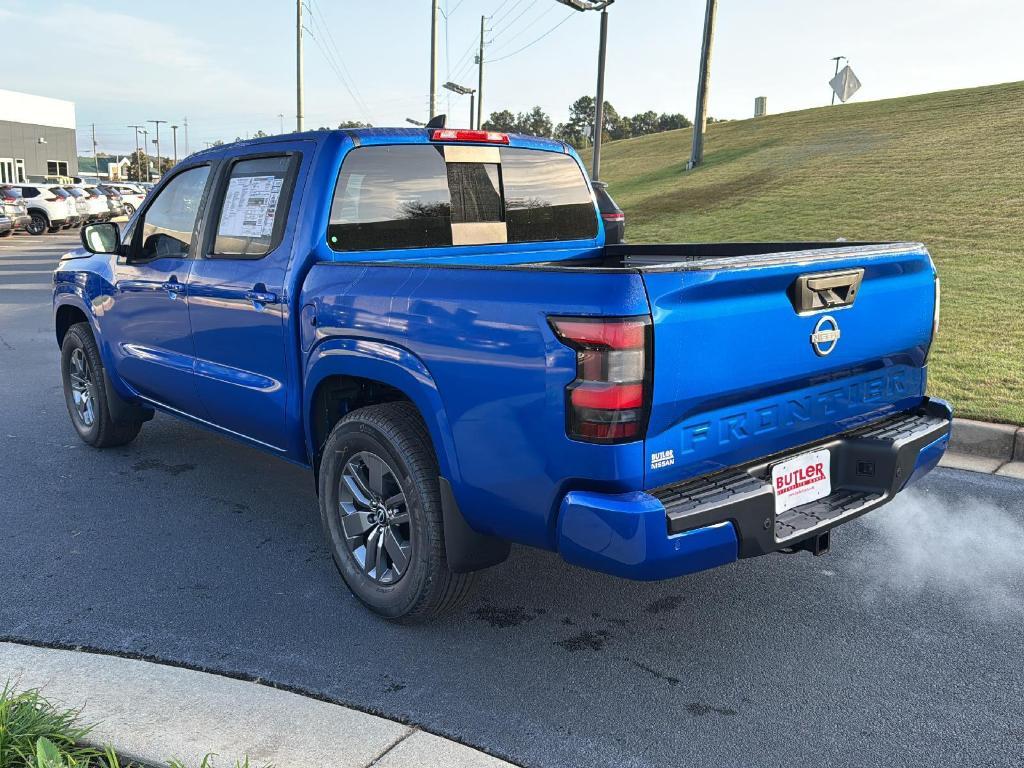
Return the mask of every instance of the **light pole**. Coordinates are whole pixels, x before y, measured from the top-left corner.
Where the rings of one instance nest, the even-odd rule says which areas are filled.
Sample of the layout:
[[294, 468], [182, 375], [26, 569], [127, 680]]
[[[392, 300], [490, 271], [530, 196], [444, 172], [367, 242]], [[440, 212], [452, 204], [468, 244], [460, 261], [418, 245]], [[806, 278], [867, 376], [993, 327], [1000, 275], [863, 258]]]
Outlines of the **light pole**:
[[460, 85], [450, 81], [443, 84], [443, 88], [457, 94], [470, 96], [470, 122], [468, 128], [474, 129], [474, 117], [475, 115], [474, 102], [476, 91], [475, 89]]
[[284, 117], [283, 113], [279, 113], [278, 115], [280, 123], [280, 134], [284, 135]]
[[[844, 56], [837, 56], [830, 59], [835, 61], [835, 71], [834, 76], [837, 76], [839, 71], [839, 64], [841, 60], [849, 60]], [[834, 88], [832, 91], [831, 105], [834, 105], [836, 97], [836, 94]]]
[[717, 10], [717, 0], [707, 0], [707, 5], [703, 33], [700, 68], [698, 83], [697, 99], [695, 112], [691, 158], [688, 165], [688, 169], [694, 168], [702, 163], [704, 152], [704, 135], [706, 128], [711, 55], [716, 14]]
[[126, 127], [135, 129], [135, 136], [136, 150], [135, 159], [138, 164], [137, 177], [136, 181], [141, 181], [142, 161], [139, 157], [139, 140], [138, 135], [143, 126], [139, 125], [130, 125]]
[[157, 152], [157, 170], [158, 176], [162, 176], [161, 168], [160, 145], [159, 125], [168, 122], [165, 120], [148, 120], [147, 122], [156, 124], [156, 137], [155, 141]]
[[426, 124], [424, 122], [410, 118], [406, 118], [406, 122], [415, 126], [421, 127], [425, 127]]
[[144, 150], [143, 157], [146, 167], [146, 180], [148, 184], [151, 180], [150, 166], [148, 154], [148, 130], [144, 128], [141, 131], [143, 135], [143, 144]]
[[179, 126], [177, 125], [171, 125], [172, 131], [173, 149], [174, 165], [177, 165], [178, 158], [177, 157], [177, 144], [176, 133]]
[[436, 113], [437, 85], [438, 53], [438, 26], [439, 0], [432, 0], [431, 31], [431, 49], [430, 72], [429, 95], [429, 111], [428, 120], [434, 117]]
[[600, 178], [600, 167], [604, 120], [604, 96], [608, 22], [607, 9], [615, 0], [559, 0], [557, 1], [578, 11], [599, 10], [601, 14], [598, 62], [597, 85], [593, 146], [592, 179], [597, 182]]
[[297, 132], [303, 132], [304, 123], [303, 108], [303, 50], [302, 27], [302, 8], [303, 0], [297, 0], [296, 31], [296, 118]]

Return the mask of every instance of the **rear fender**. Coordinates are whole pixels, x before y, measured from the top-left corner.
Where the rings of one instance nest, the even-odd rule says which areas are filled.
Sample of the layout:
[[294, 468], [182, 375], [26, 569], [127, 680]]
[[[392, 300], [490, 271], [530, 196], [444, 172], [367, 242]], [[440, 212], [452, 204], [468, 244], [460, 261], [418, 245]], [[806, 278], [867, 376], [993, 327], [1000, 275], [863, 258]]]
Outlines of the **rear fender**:
[[303, 400], [303, 413], [307, 453], [312, 464], [319, 446], [313, 445], [313, 397], [319, 385], [330, 376], [354, 376], [383, 383], [400, 391], [417, 407], [430, 433], [441, 474], [457, 486], [461, 480], [451, 431], [436, 384], [420, 358], [404, 348], [374, 340], [350, 338], [327, 339], [311, 351], [306, 364]]

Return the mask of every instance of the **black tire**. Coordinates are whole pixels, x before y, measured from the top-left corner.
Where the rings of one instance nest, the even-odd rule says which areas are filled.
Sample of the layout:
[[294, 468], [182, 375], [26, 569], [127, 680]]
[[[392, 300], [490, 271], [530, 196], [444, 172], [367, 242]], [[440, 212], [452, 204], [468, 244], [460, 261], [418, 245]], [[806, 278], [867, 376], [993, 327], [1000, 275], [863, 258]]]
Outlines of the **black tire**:
[[125, 206], [125, 215], [130, 216], [134, 215], [135, 209], [133, 205], [126, 203]]
[[[97, 346], [88, 323], [74, 324], [67, 332], [62, 343], [61, 356], [62, 381], [67, 408], [73, 425], [84, 442], [96, 448], [108, 448], [126, 445], [137, 437], [145, 420], [132, 414], [119, 421], [114, 421], [111, 416], [111, 409], [104, 380], [104, 368]], [[83, 400], [89, 404], [83, 408]]]
[[61, 227], [59, 226], [51, 226], [48, 230], [49, 233], [52, 234], [58, 233], [61, 229]]
[[[361, 408], [345, 416], [332, 430], [324, 449], [319, 478], [321, 518], [335, 564], [352, 593], [371, 610], [385, 618], [409, 623], [427, 619], [456, 607], [468, 596], [475, 574], [454, 574], [447, 565], [437, 463], [428, 431], [415, 407], [405, 401]], [[344, 501], [350, 510], [360, 506], [350, 490], [360, 465], [369, 471], [368, 456], [380, 458], [394, 483], [385, 478], [385, 492], [375, 498], [403, 496], [393, 509], [379, 508], [376, 514], [387, 515], [387, 521], [373, 525], [374, 512], [345, 514]], [[404, 571], [390, 554], [392, 542], [399, 543], [404, 535], [410, 547]], [[377, 549], [379, 560], [371, 554], [372, 530], [380, 532], [376, 541], [386, 543]], [[343, 518], [349, 520], [349, 533], [366, 525], [367, 534], [348, 536]], [[352, 541], [366, 535], [362, 558]], [[369, 559], [374, 561], [373, 574], [366, 566]], [[381, 562], [390, 563], [382, 572]]]
[[4, 238], [9, 237], [13, 234], [13, 230], [6, 230], [8, 231], [0, 232], [0, 238]]
[[45, 214], [39, 211], [30, 212], [31, 221], [26, 227], [26, 231], [30, 234], [36, 236], [42, 235], [46, 232], [50, 225], [49, 221]]

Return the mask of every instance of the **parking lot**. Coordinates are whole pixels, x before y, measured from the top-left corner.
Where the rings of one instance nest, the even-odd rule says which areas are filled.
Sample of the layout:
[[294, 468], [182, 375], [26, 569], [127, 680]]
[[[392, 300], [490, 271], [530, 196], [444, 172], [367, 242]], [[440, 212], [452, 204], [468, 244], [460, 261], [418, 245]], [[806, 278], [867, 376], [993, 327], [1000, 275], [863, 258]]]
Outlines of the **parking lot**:
[[827, 557], [772, 555], [669, 582], [633, 583], [567, 566], [554, 554], [517, 548], [507, 563], [484, 574], [474, 598], [461, 613], [425, 626], [397, 627], [368, 614], [342, 585], [322, 538], [312, 480], [308, 473], [186, 424], [159, 415], [130, 447], [98, 453], [82, 444], [68, 422], [60, 386], [48, 287], [59, 254], [77, 245], [77, 232], [33, 238], [23, 234], [0, 241], [0, 366], [3, 514], [1, 638], [33, 643], [88, 647], [218, 671], [295, 689], [423, 726], [527, 766], [827, 765], [832, 766], [1003, 766], [1024, 764], [1024, 669], [1020, 660], [1024, 609], [1024, 518], [1019, 481], [943, 469], [887, 508], [839, 529]]

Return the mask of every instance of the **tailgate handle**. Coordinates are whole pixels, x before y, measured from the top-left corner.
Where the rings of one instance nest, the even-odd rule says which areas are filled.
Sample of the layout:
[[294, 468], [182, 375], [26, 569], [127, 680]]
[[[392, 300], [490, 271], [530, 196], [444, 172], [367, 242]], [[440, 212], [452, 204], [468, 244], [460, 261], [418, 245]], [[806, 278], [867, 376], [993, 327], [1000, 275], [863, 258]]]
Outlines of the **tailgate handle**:
[[863, 268], [838, 272], [821, 273], [799, 276], [795, 283], [792, 297], [795, 309], [800, 314], [851, 306], [854, 302], [863, 278]]

